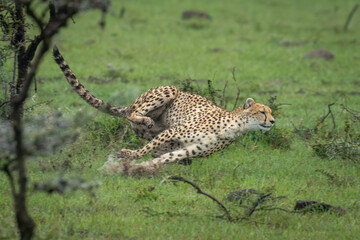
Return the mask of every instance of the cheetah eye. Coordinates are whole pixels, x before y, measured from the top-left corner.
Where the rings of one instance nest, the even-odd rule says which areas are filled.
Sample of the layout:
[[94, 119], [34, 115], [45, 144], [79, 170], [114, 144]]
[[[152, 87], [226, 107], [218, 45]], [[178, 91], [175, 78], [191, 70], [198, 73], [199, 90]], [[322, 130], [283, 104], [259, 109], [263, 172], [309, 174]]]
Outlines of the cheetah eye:
[[267, 114], [263, 111], [260, 111], [260, 113], [264, 114], [265, 115]]

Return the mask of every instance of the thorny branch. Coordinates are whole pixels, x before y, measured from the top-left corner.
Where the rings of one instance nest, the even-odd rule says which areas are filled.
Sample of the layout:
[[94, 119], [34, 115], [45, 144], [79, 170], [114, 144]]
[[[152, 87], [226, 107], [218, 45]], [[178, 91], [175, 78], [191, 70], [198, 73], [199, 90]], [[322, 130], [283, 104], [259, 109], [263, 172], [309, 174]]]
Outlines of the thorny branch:
[[14, 56], [13, 71], [13, 75], [12, 80], [10, 84], [10, 99], [13, 99], [15, 95], [15, 83], [16, 73], [17, 59], [17, 55], [15, 50], [14, 52]]
[[355, 4], [353, 8], [349, 14], [347, 18], [346, 22], [344, 26], [344, 31], [347, 31], [348, 29], [348, 25], [349, 25], [351, 20], [353, 16], [357, 10], [359, 6], [359, 4]]
[[234, 67], [233, 66], [232, 72], [232, 76], [234, 81], [236, 85], [237, 90], [237, 94], [234, 105], [233, 109], [234, 111], [237, 107], [240, 95], [240, 88], [238, 84], [235, 76], [235, 72], [236, 68]]
[[15, 196], [16, 192], [14, 180], [12, 173], [9, 168], [10, 163], [8, 163], [0, 169], [3, 171], [4, 171], [7, 176], [8, 176], [10, 184], [11, 190], [13, 195]]
[[342, 104], [340, 104], [341, 107], [353, 116], [358, 120], [360, 120], [360, 113], [355, 111], [356, 110], [352, 110], [346, 107]]
[[33, 104], [33, 105], [28, 107], [24, 109], [25, 111], [30, 110], [38, 106], [45, 104], [49, 104], [49, 103], [53, 102], [53, 99], [50, 100], [39, 102], [35, 104]]
[[171, 176], [169, 179], [177, 181], [181, 181], [186, 183], [190, 185], [197, 190], [197, 193], [204, 195], [208, 197], [214, 201], [219, 205], [220, 205], [223, 210], [224, 210], [226, 216], [230, 221], [231, 219], [230, 213], [229, 211], [219, 200], [207, 193], [202, 191], [200, 187], [194, 183], [182, 177], [178, 176]]
[[250, 217], [253, 213], [257, 207], [263, 200], [271, 195], [271, 193], [263, 195], [261, 194], [260, 196], [254, 203], [249, 211], [246, 215], [246, 217]]
[[5, 101], [0, 104], [0, 108], [5, 105], [11, 103], [11, 101]]
[[337, 128], [336, 127], [335, 119], [333, 114], [331, 110], [331, 106], [332, 106], [336, 103], [332, 103], [328, 105], [328, 113], [324, 116], [323, 116], [319, 122], [319, 124], [322, 124], [326, 119], [329, 115], [331, 116], [333, 124], [333, 129]]
[[220, 102], [220, 106], [225, 109], [226, 109], [226, 105], [227, 105], [225, 102], [225, 93], [228, 83], [228, 82], [227, 80], [222, 91], [222, 97]]
[[43, 20], [37, 16], [33, 10], [32, 10], [30, 6], [32, 2], [30, 1], [26, 1], [28, 2], [24, 2], [26, 10], [27, 15], [31, 17], [35, 22], [37, 24], [41, 31], [43, 31], [44, 25]]

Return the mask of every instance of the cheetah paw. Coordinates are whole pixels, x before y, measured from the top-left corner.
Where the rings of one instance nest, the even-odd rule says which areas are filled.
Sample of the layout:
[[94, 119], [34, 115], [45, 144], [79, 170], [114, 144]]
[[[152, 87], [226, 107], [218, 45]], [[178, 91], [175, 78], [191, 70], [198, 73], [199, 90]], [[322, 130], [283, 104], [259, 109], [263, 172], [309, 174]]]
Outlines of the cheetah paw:
[[144, 125], [149, 129], [150, 129], [154, 126], [154, 122], [151, 118], [147, 117], [145, 118], [144, 119]]
[[117, 153], [117, 157], [120, 158], [124, 158], [129, 160], [138, 159], [139, 157], [136, 150], [124, 149], [123, 149], [118, 152]]

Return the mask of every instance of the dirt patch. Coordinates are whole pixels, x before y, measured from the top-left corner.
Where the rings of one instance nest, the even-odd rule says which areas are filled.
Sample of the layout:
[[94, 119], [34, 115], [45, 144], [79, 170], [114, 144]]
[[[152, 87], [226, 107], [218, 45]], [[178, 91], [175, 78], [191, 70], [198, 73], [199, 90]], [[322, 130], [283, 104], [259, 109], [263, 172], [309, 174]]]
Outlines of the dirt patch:
[[291, 47], [300, 46], [304, 44], [302, 41], [294, 41], [296, 42], [290, 41], [284, 41], [279, 44], [285, 47]]
[[321, 58], [327, 60], [333, 59], [335, 57], [334, 54], [329, 51], [322, 49], [318, 49], [313, 51], [312, 51], [308, 53], [305, 56], [304, 54], [304, 58]]
[[305, 94], [305, 91], [303, 89], [300, 89], [294, 93], [298, 94]]
[[213, 48], [215, 49], [211, 49], [210, 52], [217, 53], [225, 51], [221, 48]]
[[359, 96], [360, 94], [360, 92], [358, 91], [352, 91], [350, 92], [338, 90], [339, 91], [337, 91], [334, 93], [342, 96]]
[[107, 78], [100, 78], [93, 76], [89, 76], [88, 79], [89, 82], [100, 83], [109, 83], [114, 81], [116, 79], [112, 78], [113, 79]]
[[182, 19], [186, 20], [187, 19], [197, 18], [198, 19], [211, 19], [211, 16], [205, 12], [201, 11], [189, 10], [187, 10], [182, 13]]

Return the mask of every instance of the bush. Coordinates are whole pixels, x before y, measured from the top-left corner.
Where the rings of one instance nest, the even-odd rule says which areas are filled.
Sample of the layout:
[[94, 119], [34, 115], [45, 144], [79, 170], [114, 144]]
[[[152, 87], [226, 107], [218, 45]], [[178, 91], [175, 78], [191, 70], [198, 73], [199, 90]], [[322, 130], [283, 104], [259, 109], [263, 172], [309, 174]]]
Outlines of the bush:
[[331, 131], [325, 127], [323, 125], [320, 121], [317, 127], [316, 137], [310, 144], [316, 155], [322, 158], [335, 159], [333, 158], [339, 157], [343, 159], [347, 159], [356, 162], [360, 162], [360, 146], [359, 142], [360, 138], [360, 134], [357, 133], [353, 127], [353, 123], [348, 119], [344, 120], [344, 125], [343, 129], [337, 132]]
[[[335, 120], [334, 114], [330, 108], [335, 104], [329, 104], [328, 107], [329, 110], [327, 114], [319, 119], [315, 127], [309, 128], [303, 127], [295, 128], [294, 132], [298, 134], [301, 138], [307, 142], [317, 156], [328, 159], [340, 158], [350, 160], [356, 162], [360, 162], [360, 146], [359, 142], [360, 138], [360, 133], [358, 133], [360, 116], [359, 112], [349, 109], [340, 103], [340, 106], [345, 110], [345, 114], [343, 125], [343, 127], [339, 129]], [[332, 124], [327, 124], [328, 117], [331, 116]]]

